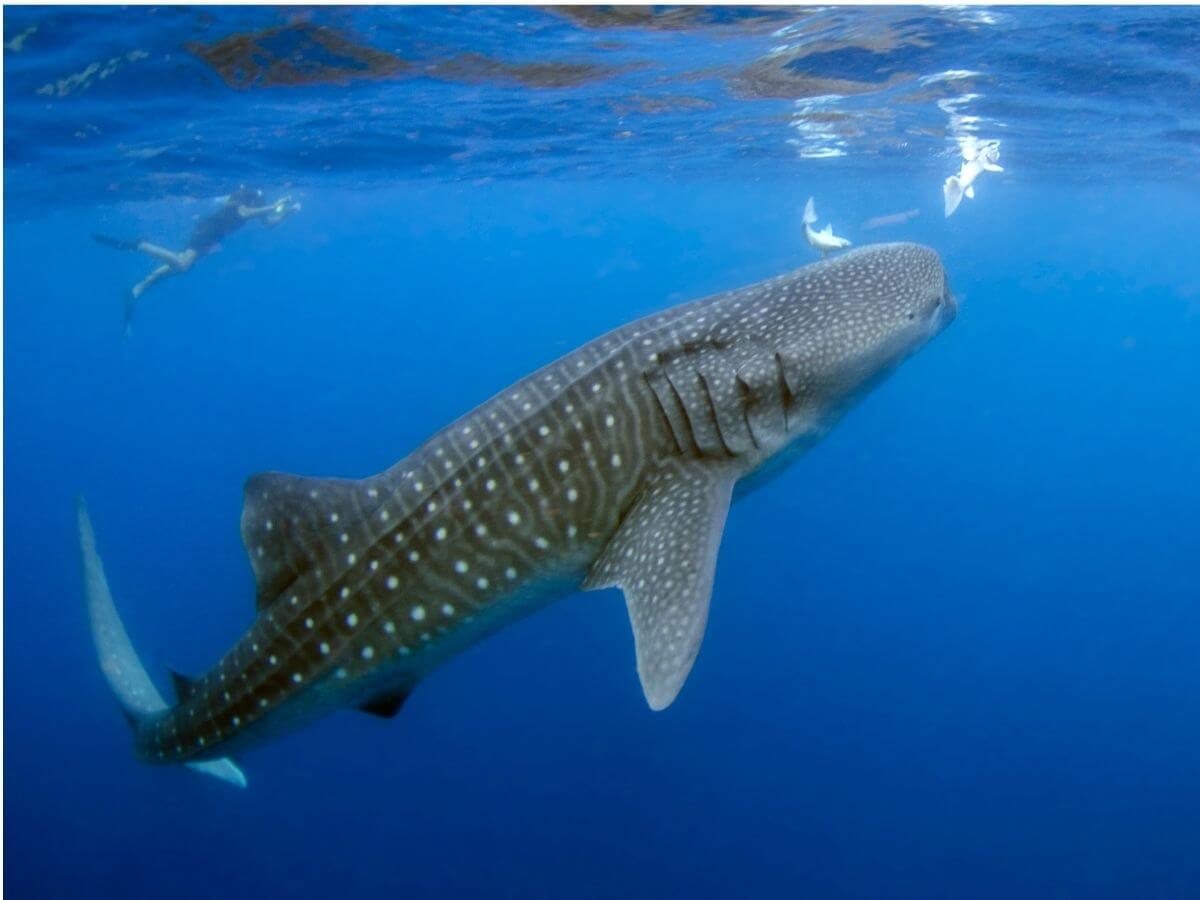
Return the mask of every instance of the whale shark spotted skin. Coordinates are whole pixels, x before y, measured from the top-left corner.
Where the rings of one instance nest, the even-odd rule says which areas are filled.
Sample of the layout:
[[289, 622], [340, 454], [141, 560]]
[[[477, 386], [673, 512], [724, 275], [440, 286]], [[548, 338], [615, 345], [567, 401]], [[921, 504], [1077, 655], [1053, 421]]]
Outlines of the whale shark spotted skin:
[[344, 706], [390, 717], [431, 669], [507, 623], [575, 590], [618, 586], [624, 593], [634, 634], [638, 674], [649, 706], [661, 710], [676, 698], [696, 658], [705, 627], [718, 547], [735, 484], [748, 476], [770, 472], [821, 437], [860, 396], [952, 321], [957, 310], [936, 252], [913, 243], [867, 246], [766, 281], [682, 305], [610, 332], [518, 382], [450, 425], [384, 473], [361, 480], [258, 474], [247, 481], [240, 529], [257, 581], [258, 616], [249, 630], [210, 672], [193, 681], [176, 675], [176, 706], [143, 700], [154, 689], [123, 634], [87, 526], [83, 542], [94, 637], [106, 673], [135, 728], [137, 754], [150, 763], [223, 762], [235, 752]]

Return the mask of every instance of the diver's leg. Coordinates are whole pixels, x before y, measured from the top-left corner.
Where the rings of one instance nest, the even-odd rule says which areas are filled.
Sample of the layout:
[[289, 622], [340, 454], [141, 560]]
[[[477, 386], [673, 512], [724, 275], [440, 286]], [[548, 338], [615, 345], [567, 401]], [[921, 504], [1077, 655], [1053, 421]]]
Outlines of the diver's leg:
[[[147, 290], [164, 279], [190, 270], [198, 255], [196, 251], [190, 248], [179, 254], [174, 254], [156, 247], [153, 249], [171, 257], [171, 261], [157, 267], [145, 278], [130, 289], [125, 305], [125, 332], [127, 338], [130, 333], [135, 304]], [[145, 249], [144, 241], [140, 249]]]
[[126, 340], [131, 336], [133, 320], [136, 304], [145, 291], [167, 277], [177, 274], [180, 270], [168, 264], [163, 264], [155, 269], [144, 279], [132, 287], [126, 297], [124, 307], [124, 336]]
[[[197, 257], [196, 251], [190, 248], [178, 254], [155, 247], [155, 255], [164, 254], [168, 257], [166, 262], [154, 270], [144, 279], [132, 288], [131, 293], [136, 301], [145, 291], [163, 279], [172, 275], [179, 274], [189, 271]], [[148, 245], [142, 244], [142, 250]]]
[[173, 269], [180, 271], [185, 271], [190, 268], [196, 257], [196, 251], [189, 248], [179, 253], [174, 252], [142, 240], [137, 246], [137, 249], [161, 261]]
[[169, 264], [165, 264], [158, 267], [148, 275], [145, 279], [133, 286], [131, 290], [131, 296], [135, 300], [139, 299], [145, 291], [163, 279], [180, 271], [179, 269]]

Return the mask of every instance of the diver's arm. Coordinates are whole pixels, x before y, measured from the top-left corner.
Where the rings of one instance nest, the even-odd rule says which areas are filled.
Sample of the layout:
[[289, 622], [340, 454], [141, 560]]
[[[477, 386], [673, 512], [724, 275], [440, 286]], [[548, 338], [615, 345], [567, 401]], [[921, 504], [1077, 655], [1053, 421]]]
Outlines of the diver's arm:
[[291, 203], [291, 196], [285, 196], [273, 203], [265, 206], [259, 207], [238, 206], [238, 214], [245, 219], [258, 218], [280, 213], [287, 205]]

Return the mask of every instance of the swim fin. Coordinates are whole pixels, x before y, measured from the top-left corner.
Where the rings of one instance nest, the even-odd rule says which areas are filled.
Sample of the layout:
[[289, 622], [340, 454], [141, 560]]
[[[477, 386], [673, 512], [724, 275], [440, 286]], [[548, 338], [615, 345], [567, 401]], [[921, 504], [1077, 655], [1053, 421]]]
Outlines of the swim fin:
[[128, 341], [132, 334], [134, 312], [136, 299], [131, 289], [125, 293], [124, 304], [123, 335], [123, 341]]
[[142, 242], [141, 240], [126, 240], [110, 236], [97, 233], [92, 233], [91, 238], [99, 243], [112, 248], [122, 250], [136, 251]]

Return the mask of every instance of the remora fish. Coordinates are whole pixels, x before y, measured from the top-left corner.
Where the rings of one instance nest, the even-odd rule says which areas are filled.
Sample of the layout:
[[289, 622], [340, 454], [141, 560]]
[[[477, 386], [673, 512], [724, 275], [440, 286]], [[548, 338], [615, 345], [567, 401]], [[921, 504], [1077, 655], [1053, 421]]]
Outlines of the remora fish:
[[247, 633], [208, 674], [194, 681], [175, 676], [179, 704], [166, 709], [132, 649], [114, 609], [82, 506], [80, 528], [93, 633], [104, 671], [135, 729], [137, 754], [148, 763], [180, 763], [244, 784], [228, 755], [343, 706], [390, 717], [430, 669], [506, 624], [575, 589], [622, 588], [633, 628], [638, 671], [648, 704], [657, 711], [673, 702], [695, 660], [705, 627], [718, 546], [736, 481], [770, 472], [824, 435], [853, 402], [953, 320], [957, 310], [936, 252], [915, 244], [887, 244], [862, 248], [757, 284], [689, 303], [619, 328], [532, 374], [449, 426], [381, 475], [359, 480], [259, 474], [247, 481], [241, 529], [257, 582], [259, 615]]
[[964, 196], [970, 199], [974, 199], [974, 183], [984, 171], [995, 172], [1005, 171], [999, 164], [1000, 141], [996, 140], [980, 141], [972, 137], [960, 139], [960, 144], [963, 162], [958, 173], [946, 179], [943, 186], [944, 200], [944, 215], [948, 218], [955, 212]]
[[810, 197], [807, 201], [802, 219], [805, 237], [810, 246], [819, 251], [824, 259], [829, 251], [847, 248], [851, 242], [844, 238], [833, 235], [832, 224], [819, 231], [813, 227], [817, 221], [814, 198]]

